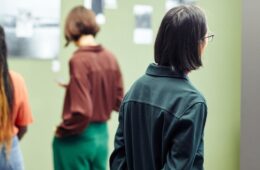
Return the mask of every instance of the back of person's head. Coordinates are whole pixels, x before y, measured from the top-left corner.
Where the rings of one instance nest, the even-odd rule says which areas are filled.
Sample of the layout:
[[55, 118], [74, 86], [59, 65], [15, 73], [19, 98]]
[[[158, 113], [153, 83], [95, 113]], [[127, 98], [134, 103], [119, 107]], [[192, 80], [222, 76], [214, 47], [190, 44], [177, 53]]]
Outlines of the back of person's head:
[[207, 27], [206, 20], [205, 16], [203, 12], [199, 7], [192, 5], [180, 5], [182, 6], [175, 7], [169, 10], [164, 17], [161, 23], [156, 39], [155, 43], [154, 54], [155, 62], [159, 65], [168, 66], [172, 66], [176, 71], [181, 72], [188, 72], [196, 69], [202, 66], [201, 55], [200, 43], [205, 43], [205, 38], [204, 38], [207, 33]]
[[5, 36], [4, 29], [3, 30], [2, 26], [0, 26], [0, 68], [2, 71], [2, 67], [5, 67], [3, 66], [6, 61], [7, 53], [7, 49], [5, 40]]
[[65, 32], [66, 46], [72, 41], [78, 41], [81, 36], [84, 35], [92, 35], [95, 37], [99, 30], [100, 29], [96, 21], [95, 13], [93, 11], [82, 6], [77, 6], [71, 10], [67, 17], [65, 25]]
[[12, 115], [11, 115], [13, 103], [13, 88], [11, 79], [9, 75], [9, 73], [7, 61], [7, 48], [5, 40], [5, 34], [3, 29], [0, 25], [0, 145], [4, 144], [6, 148], [6, 150], [7, 154], [10, 150], [11, 146], [11, 142], [13, 134], [13, 130]]

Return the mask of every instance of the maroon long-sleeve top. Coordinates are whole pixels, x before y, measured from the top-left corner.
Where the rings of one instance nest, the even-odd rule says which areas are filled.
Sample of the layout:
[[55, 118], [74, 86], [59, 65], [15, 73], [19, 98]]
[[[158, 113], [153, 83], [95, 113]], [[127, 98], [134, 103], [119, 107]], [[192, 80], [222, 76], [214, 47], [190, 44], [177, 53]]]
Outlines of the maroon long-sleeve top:
[[120, 105], [123, 97], [123, 88], [122, 77], [119, 66], [113, 54], [100, 45], [96, 46], [91, 46], [81, 47], [77, 50], [69, 61], [70, 79], [68, 86], [67, 85], [62, 116], [63, 122], [57, 127], [56, 136], [63, 137], [81, 133], [87, 126], [91, 122], [106, 122], [110, 117], [112, 110], [118, 111]]

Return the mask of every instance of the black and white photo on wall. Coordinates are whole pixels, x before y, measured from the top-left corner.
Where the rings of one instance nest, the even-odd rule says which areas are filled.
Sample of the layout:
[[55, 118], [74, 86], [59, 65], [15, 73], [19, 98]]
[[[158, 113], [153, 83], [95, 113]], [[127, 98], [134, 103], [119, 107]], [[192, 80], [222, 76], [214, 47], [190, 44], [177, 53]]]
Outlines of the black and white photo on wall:
[[97, 23], [101, 25], [104, 24], [105, 24], [106, 20], [104, 13], [104, 9], [105, 1], [103, 0], [84, 0], [84, 5], [85, 7], [94, 11], [96, 15], [96, 19]]
[[172, 8], [182, 4], [196, 4], [197, 0], [167, 0], [165, 1], [165, 5], [166, 11], [167, 11]]
[[153, 40], [152, 20], [153, 7], [149, 5], [140, 5], [138, 4], [134, 6], [133, 11], [135, 19], [135, 27], [133, 36], [133, 40], [135, 44], [151, 44]]
[[0, 24], [4, 27], [8, 49], [8, 55], [12, 57], [21, 58], [49, 59], [57, 58], [58, 54], [59, 54], [60, 44], [60, 0], [54, 0], [56, 1], [48, 0], [0, 0]]

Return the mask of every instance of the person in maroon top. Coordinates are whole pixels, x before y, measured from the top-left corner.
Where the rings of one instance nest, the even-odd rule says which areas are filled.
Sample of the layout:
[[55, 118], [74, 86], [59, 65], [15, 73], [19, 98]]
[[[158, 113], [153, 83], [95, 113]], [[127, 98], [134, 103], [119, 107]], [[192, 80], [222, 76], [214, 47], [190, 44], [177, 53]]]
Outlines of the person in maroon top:
[[66, 92], [62, 116], [62, 121], [56, 130], [55, 137], [53, 143], [54, 170], [61, 170], [96, 169], [101, 170], [106, 169], [107, 158], [108, 154], [107, 150], [108, 137], [107, 126], [106, 122], [110, 117], [112, 111], [118, 111], [123, 97], [123, 88], [122, 77], [119, 66], [115, 57], [113, 54], [95, 41], [95, 37], [100, 29], [95, 20], [95, 15], [91, 10], [87, 9], [82, 6], [79, 6], [72, 9], [67, 18], [65, 28], [66, 47], [70, 42], [74, 42], [78, 48], [74, 53], [69, 62], [70, 81], [68, 85], [64, 85]]

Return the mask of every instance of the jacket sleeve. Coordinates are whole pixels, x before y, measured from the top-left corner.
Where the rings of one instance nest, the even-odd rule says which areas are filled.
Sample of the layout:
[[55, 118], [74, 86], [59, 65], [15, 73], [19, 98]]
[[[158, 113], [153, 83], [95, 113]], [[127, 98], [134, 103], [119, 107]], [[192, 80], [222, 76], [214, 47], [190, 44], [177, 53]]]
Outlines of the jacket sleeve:
[[66, 92], [63, 111], [63, 119], [62, 123], [58, 126], [56, 133], [57, 138], [58, 137], [64, 137], [66, 136], [78, 134], [82, 132], [88, 124], [89, 120], [93, 113], [93, 106], [89, 91], [89, 89], [90, 89], [86, 71], [84, 69], [84, 75], [82, 75], [83, 70], [82, 67], [81, 63], [77, 62], [70, 62], [70, 81], [68, 87], [66, 88]]
[[124, 125], [123, 110], [123, 106], [121, 106], [119, 114], [119, 123], [115, 137], [114, 144], [114, 150], [111, 155], [110, 158], [109, 163], [110, 161], [110, 169], [113, 170], [127, 170], [126, 156], [125, 149], [124, 133], [123, 131]]
[[205, 103], [196, 103], [188, 109], [185, 112], [180, 118], [174, 127], [172, 140], [170, 145], [170, 149], [167, 155], [165, 164], [164, 165], [163, 170], [178, 170], [182, 169], [189, 170], [203, 170], [203, 133], [206, 119], [207, 115], [207, 109]]
[[118, 111], [124, 95], [123, 80], [119, 65], [117, 63], [116, 66], [117, 64], [116, 76], [115, 87], [116, 85], [115, 90], [115, 103], [113, 109], [113, 110]]

